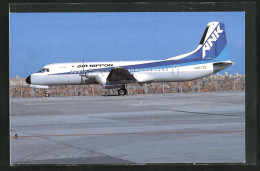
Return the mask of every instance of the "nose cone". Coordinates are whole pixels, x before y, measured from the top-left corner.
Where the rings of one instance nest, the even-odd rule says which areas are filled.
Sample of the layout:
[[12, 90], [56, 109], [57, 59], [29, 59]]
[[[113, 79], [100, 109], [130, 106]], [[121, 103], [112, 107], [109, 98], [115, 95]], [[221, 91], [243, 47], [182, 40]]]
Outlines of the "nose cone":
[[26, 78], [26, 82], [27, 84], [31, 84], [31, 75]]

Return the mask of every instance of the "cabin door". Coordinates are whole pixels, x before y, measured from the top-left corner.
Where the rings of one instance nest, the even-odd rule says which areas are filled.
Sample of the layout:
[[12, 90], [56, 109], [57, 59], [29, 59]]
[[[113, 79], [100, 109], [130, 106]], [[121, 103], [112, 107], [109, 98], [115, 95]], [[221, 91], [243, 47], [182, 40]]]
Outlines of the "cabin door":
[[177, 65], [173, 65], [172, 70], [172, 74], [174, 77], [178, 77], [179, 75], [179, 66]]

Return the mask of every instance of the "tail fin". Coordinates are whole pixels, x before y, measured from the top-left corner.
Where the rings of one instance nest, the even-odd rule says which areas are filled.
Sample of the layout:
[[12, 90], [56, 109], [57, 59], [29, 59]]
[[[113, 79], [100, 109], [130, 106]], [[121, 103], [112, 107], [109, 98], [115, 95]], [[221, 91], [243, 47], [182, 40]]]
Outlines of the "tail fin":
[[189, 61], [196, 61], [207, 60], [217, 58], [223, 60], [229, 60], [229, 57], [227, 48], [227, 44], [225, 28], [224, 24], [219, 22], [211, 22], [209, 23], [208, 23], [200, 42], [198, 47], [193, 51], [189, 53], [170, 58], [166, 59], [169, 60], [173, 60], [186, 59]]
[[202, 46], [202, 58], [205, 59], [212, 59], [218, 57], [219, 55], [223, 50], [226, 47], [227, 43], [226, 37], [225, 28], [224, 24], [219, 22], [209, 22], [207, 26], [201, 39], [199, 46]]

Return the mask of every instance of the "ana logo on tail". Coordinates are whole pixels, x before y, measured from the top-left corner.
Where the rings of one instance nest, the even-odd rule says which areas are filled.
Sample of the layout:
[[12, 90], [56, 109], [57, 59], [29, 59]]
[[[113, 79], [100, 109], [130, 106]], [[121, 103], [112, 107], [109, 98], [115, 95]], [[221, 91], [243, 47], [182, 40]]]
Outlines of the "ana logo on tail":
[[218, 25], [216, 29], [211, 35], [211, 39], [210, 37], [205, 44], [204, 44], [202, 49], [203, 55], [203, 59], [206, 55], [206, 50], [210, 50], [213, 45], [212, 41], [216, 41], [218, 39], [219, 35], [219, 33], [221, 33], [224, 31], [220, 29], [220, 25]]

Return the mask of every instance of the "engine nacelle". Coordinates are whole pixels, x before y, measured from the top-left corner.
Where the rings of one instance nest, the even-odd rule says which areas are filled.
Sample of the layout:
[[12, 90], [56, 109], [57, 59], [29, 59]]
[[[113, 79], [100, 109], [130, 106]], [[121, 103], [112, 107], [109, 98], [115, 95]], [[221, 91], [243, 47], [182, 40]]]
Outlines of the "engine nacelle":
[[107, 78], [109, 74], [109, 72], [89, 72], [87, 73], [86, 74], [86, 78], [90, 78], [95, 79], [95, 81], [104, 86], [104, 84], [105, 86], [107, 82]]

